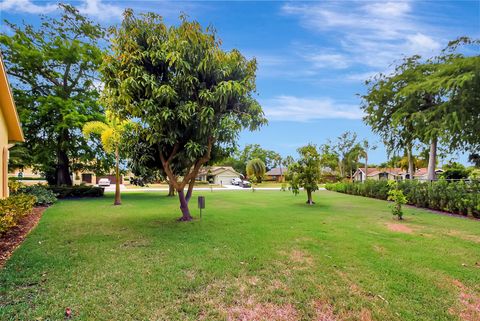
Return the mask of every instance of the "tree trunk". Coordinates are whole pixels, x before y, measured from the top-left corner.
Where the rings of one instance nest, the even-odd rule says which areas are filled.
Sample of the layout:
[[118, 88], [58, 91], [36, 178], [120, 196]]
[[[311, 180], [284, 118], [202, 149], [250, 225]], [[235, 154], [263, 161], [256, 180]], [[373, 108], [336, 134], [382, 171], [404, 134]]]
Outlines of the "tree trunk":
[[59, 185], [63, 185], [72, 186], [72, 178], [70, 177], [69, 166], [69, 161], [68, 156], [64, 150], [58, 149], [57, 152], [57, 163], [55, 177], [56, 175], [56, 185], [61, 186]]
[[307, 189], [306, 192], [307, 190], [307, 201], [306, 203], [310, 205], [313, 205], [314, 203], [312, 197], [312, 193], [311, 189]]
[[116, 179], [115, 194], [114, 205], [121, 205], [120, 183], [119, 161], [119, 153], [118, 146], [117, 146], [115, 151], [116, 163], [115, 173]]
[[172, 182], [168, 181], [169, 187], [169, 191], [167, 196], [170, 197], [176, 196], [175, 195], [175, 189]]
[[363, 180], [365, 183], [367, 179], [368, 169], [368, 154], [365, 150], [365, 171], [364, 175], [365, 175]]
[[414, 177], [414, 167], [412, 153], [412, 148], [410, 144], [407, 147], [407, 151], [408, 169], [409, 179], [413, 179]]
[[283, 182], [283, 171], [281, 161], [279, 165], [280, 167], [280, 182]]
[[427, 173], [427, 179], [428, 181], [432, 181], [436, 179], [436, 175], [435, 171], [437, 155], [437, 139], [436, 137], [432, 139], [430, 147], [429, 157]]
[[178, 195], [180, 203], [180, 209], [182, 213], [182, 217], [177, 220], [179, 221], [190, 221], [193, 219], [191, 215], [190, 214], [188, 206], [188, 201], [185, 196], [184, 191], [182, 188], [181, 190], [177, 190]]
[[338, 163], [340, 174], [340, 175], [343, 179], [345, 176], [344, 176], [343, 161], [339, 161]]

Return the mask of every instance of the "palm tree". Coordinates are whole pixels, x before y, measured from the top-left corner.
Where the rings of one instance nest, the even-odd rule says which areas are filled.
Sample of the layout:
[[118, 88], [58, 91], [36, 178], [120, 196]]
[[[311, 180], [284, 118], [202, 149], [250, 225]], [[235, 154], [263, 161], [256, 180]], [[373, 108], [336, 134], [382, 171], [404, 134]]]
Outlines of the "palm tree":
[[120, 184], [119, 161], [119, 146], [121, 143], [123, 133], [132, 123], [128, 121], [121, 121], [107, 113], [107, 121], [106, 123], [99, 121], [91, 121], [86, 123], [83, 127], [83, 134], [88, 140], [92, 134], [100, 135], [100, 137], [103, 148], [107, 153], [115, 153], [115, 157], [116, 161], [115, 168], [116, 183], [114, 205], [121, 205]]
[[250, 177], [252, 176], [256, 178], [256, 182], [261, 183], [263, 177], [266, 171], [266, 168], [264, 162], [260, 159], [256, 158], [258, 159], [253, 159], [248, 162], [246, 168], [247, 175]]
[[370, 143], [366, 139], [362, 141], [360, 151], [365, 160], [365, 177], [364, 181], [366, 181], [368, 176], [367, 177], [368, 171], [368, 154], [369, 150], [375, 150], [377, 147], [374, 145], [370, 146]]

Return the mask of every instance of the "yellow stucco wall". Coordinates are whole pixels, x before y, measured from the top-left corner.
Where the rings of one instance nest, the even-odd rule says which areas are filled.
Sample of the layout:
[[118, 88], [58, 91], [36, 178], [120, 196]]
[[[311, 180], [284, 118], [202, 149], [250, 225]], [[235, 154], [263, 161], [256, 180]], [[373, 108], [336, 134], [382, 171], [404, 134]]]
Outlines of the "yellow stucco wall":
[[0, 108], [0, 198], [8, 197], [8, 188], [4, 188], [7, 186], [7, 176], [4, 171], [6, 167], [4, 156], [4, 151], [8, 146], [8, 130], [6, 124], [5, 118]]

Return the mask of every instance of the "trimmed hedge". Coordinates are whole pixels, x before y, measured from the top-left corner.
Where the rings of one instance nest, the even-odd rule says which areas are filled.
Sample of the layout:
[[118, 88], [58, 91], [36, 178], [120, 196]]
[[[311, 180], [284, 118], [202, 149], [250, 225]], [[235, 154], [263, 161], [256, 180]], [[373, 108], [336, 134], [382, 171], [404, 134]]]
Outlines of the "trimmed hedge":
[[[414, 180], [399, 181], [398, 188], [402, 190], [410, 205], [448, 212], [465, 216], [470, 215], [476, 218], [480, 218], [480, 181], [472, 181], [468, 182], [462, 181], [450, 182], [442, 179], [435, 182], [421, 182]], [[326, 189], [338, 192], [387, 200], [389, 187], [386, 180], [368, 180], [364, 183], [358, 182], [342, 182], [330, 184], [326, 184]]]
[[31, 181], [46, 180], [46, 178], [44, 177], [13, 177], [13, 176], [8, 178], [9, 180], [22, 181]]
[[104, 188], [93, 186], [78, 185], [74, 186], [47, 186], [47, 189], [51, 191], [56, 194], [57, 198], [61, 199], [66, 198], [72, 198], [95, 197], [102, 197], [104, 194]]

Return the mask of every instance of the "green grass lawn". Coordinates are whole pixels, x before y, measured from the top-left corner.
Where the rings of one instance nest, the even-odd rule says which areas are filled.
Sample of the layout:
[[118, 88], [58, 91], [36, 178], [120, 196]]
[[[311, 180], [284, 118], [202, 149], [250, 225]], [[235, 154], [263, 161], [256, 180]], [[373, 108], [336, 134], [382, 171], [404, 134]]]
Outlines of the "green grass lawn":
[[[279, 191], [229, 192], [205, 192], [207, 208], [201, 220], [180, 224], [174, 220], [180, 216], [177, 198], [166, 198], [163, 193], [124, 193], [122, 206], [113, 207], [111, 194], [101, 199], [60, 201], [46, 211], [38, 226], [14, 254], [0, 273], [0, 320], [62, 320], [66, 306], [73, 310], [74, 320], [395, 320], [478, 320], [480, 303], [480, 265], [480, 231], [480, 222], [435, 214], [423, 210], [407, 208], [404, 223], [393, 220], [386, 202], [377, 200], [323, 191], [314, 193], [315, 206], [304, 205], [305, 196]], [[198, 215], [194, 198], [191, 204], [192, 214]]]

